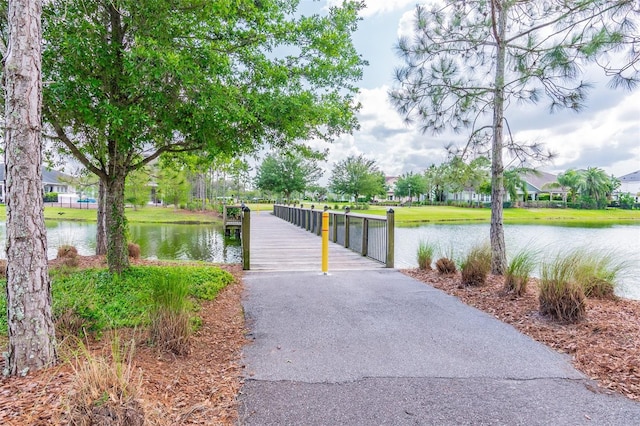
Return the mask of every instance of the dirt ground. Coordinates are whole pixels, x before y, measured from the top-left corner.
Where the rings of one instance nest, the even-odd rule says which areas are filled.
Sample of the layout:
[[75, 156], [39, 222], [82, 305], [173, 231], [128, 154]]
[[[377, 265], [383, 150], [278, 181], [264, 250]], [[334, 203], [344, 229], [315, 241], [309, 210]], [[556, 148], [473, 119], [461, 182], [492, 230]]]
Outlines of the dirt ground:
[[[214, 301], [204, 303], [200, 312], [203, 325], [194, 338], [190, 353], [184, 356], [168, 355], [146, 345], [142, 338], [136, 349], [134, 365], [142, 380], [140, 403], [144, 408], [148, 424], [157, 425], [232, 425], [237, 419], [237, 397], [242, 381], [241, 349], [246, 342], [241, 300], [243, 288], [241, 281], [242, 272], [239, 265], [225, 266], [237, 278], [237, 282], [223, 290]], [[627, 300], [589, 300], [586, 320], [578, 324], [564, 325], [553, 322], [538, 313], [537, 282], [530, 283], [527, 293], [518, 299], [502, 294], [502, 277], [490, 277], [488, 285], [478, 288], [461, 288], [459, 275], [442, 276], [432, 271], [407, 270], [403, 272], [459, 298], [465, 303], [476, 307], [515, 327], [522, 332], [558, 351], [570, 354], [576, 368], [595, 380], [604, 391], [619, 393], [640, 402], [640, 302]], [[0, 425], [41, 425], [62, 424], [64, 396], [72, 391], [73, 370], [68, 363], [61, 362], [58, 366], [21, 378], [0, 379]], [[94, 354], [104, 353], [109, 341], [105, 338], [88, 345]], [[81, 267], [104, 265], [104, 259], [96, 256], [81, 258]], [[161, 264], [156, 261], [135, 261], [140, 264]]]
[[586, 319], [576, 324], [560, 324], [540, 315], [538, 311], [538, 283], [535, 279], [529, 283], [526, 294], [518, 298], [503, 294], [503, 277], [490, 276], [487, 284], [482, 287], [461, 287], [459, 274], [443, 276], [434, 271], [423, 271], [415, 269], [402, 271], [408, 275], [442, 290], [514, 327], [534, 339], [560, 352], [570, 355], [575, 367], [589, 377], [595, 380], [604, 391], [616, 392], [636, 401], [640, 401], [640, 301], [623, 299], [613, 300], [588, 299]]
[[[233, 424], [237, 417], [236, 397], [241, 386], [242, 368], [240, 364], [240, 352], [245, 342], [244, 319], [241, 306], [242, 285], [241, 280], [242, 270], [239, 265], [223, 266], [236, 277], [236, 282], [221, 291], [215, 300], [203, 303], [199, 313], [202, 319], [202, 326], [192, 340], [190, 354], [183, 356], [162, 353], [146, 344], [143, 335], [137, 332], [140, 341], [135, 347], [134, 366], [142, 381], [140, 402], [144, 409], [148, 424], [157, 425], [224, 425]], [[48, 425], [63, 424], [64, 396], [72, 391], [73, 370], [68, 363], [61, 362], [58, 366], [20, 378], [0, 379], [0, 425]], [[88, 343], [93, 354], [108, 354], [109, 339], [105, 338]], [[81, 257], [81, 267], [104, 265], [103, 257]], [[129, 330], [121, 332], [120, 341], [126, 341], [133, 332]], [[163, 262], [144, 261], [140, 260], [132, 263], [143, 264], [159, 264]]]

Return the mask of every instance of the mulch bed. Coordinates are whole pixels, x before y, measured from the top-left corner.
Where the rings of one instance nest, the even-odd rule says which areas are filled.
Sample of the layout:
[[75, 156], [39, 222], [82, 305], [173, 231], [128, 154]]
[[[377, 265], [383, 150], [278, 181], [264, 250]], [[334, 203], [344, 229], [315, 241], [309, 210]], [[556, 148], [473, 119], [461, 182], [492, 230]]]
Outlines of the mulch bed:
[[586, 319], [576, 324], [561, 324], [538, 313], [538, 282], [534, 278], [530, 281], [525, 295], [517, 297], [503, 293], [503, 277], [490, 276], [486, 285], [479, 287], [461, 287], [459, 274], [441, 275], [434, 271], [426, 271], [415, 269], [402, 271], [408, 275], [458, 298], [463, 302], [484, 311], [502, 321], [509, 324], [530, 337], [560, 352], [570, 355], [575, 367], [589, 377], [595, 380], [603, 390], [619, 393], [633, 400], [640, 401], [640, 301], [624, 299], [610, 300], [588, 299]]
[[[134, 359], [134, 367], [142, 382], [140, 402], [150, 425], [231, 425], [238, 419], [236, 398], [242, 382], [242, 366], [240, 362], [240, 351], [246, 342], [241, 299], [243, 288], [241, 281], [242, 271], [240, 265], [219, 265], [236, 276], [236, 282], [219, 293], [215, 300], [202, 303], [199, 315], [202, 319], [202, 325], [191, 341], [190, 352], [183, 357], [161, 352], [145, 343], [143, 331], [119, 330], [120, 340], [124, 341], [134, 335], [138, 337]], [[58, 366], [22, 377], [0, 378], [0, 425], [48, 425], [63, 424], [64, 398], [72, 389], [73, 372], [69, 363], [61, 362]], [[107, 354], [110, 343], [108, 338], [88, 341], [88, 346], [92, 354]], [[81, 267], [105, 266], [104, 258], [99, 256], [79, 257]], [[132, 264], [166, 264], [168, 262], [136, 260]]]

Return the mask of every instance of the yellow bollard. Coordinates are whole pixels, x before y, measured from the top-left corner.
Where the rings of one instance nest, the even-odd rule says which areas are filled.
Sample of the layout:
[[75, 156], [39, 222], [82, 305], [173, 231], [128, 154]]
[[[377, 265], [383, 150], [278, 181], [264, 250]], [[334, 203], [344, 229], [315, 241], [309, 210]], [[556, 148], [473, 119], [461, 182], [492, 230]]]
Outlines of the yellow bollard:
[[322, 272], [326, 275], [328, 272], [328, 251], [329, 229], [329, 213], [326, 211], [322, 213]]

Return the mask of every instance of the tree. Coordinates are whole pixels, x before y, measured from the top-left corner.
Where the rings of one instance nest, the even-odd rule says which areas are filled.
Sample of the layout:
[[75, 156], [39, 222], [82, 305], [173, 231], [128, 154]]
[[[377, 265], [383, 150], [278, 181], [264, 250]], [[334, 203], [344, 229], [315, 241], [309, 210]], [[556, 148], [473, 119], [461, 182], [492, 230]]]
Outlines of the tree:
[[273, 154], [267, 155], [259, 167], [254, 181], [257, 188], [267, 192], [283, 194], [285, 199], [289, 200], [294, 192], [303, 193], [307, 187], [318, 180], [322, 176], [322, 172], [317, 163], [317, 158], [304, 158], [301, 154], [287, 153], [277, 155]]
[[165, 205], [173, 205], [175, 210], [179, 208], [181, 204], [186, 203], [190, 190], [190, 186], [184, 170], [173, 167], [166, 166], [161, 169], [158, 185], [158, 191], [162, 200]]
[[6, 357], [5, 374], [20, 375], [52, 365], [56, 362], [55, 333], [51, 309], [51, 286], [47, 261], [47, 244], [43, 210], [41, 166], [42, 162], [41, 119], [42, 96], [41, 61], [41, 11], [40, 2], [36, 0], [10, 1], [8, 3], [8, 45], [4, 55], [5, 107], [5, 127], [4, 132], [6, 167], [7, 203], [6, 249], [7, 257], [7, 284], [6, 288], [9, 344]]
[[556, 179], [559, 186], [564, 192], [565, 202], [567, 201], [567, 193], [570, 202], [575, 203], [579, 189], [581, 177], [577, 171], [573, 169], [569, 169], [564, 173], [559, 174]]
[[425, 180], [427, 188], [426, 191], [428, 197], [433, 196], [433, 200], [437, 202], [441, 202], [445, 201], [446, 168], [447, 164], [443, 163], [438, 166], [432, 164], [429, 168], [424, 171]]
[[578, 183], [578, 188], [585, 204], [592, 205], [598, 208], [604, 208], [606, 205], [608, 195], [611, 194], [616, 187], [619, 187], [620, 183], [615, 177], [608, 176], [604, 170], [594, 167], [589, 167], [585, 170], [580, 170], [579, 175], [580, 179]]
[[525, 167], [512, 167], [504, 171], [504, 188], [509, 197], [512, 202], [515, 202], [519, 200], [518, 190], [523, 193], [523, 201], [527, 201], [528, 196], [527, 187], [527, 183], [522, 176], [529, 174], [539, 175], [540, 173], [533, 169]]
[[361, 155], [357, 156], [351, 156], [335, 164], [329, 182], [329, 186], [332, 191], [339, 194], [352, 196], [356, 203], [360, 196], [369, 197], [385, 194], [385, 178], [383, 173], [379, 171], [374, 160], [370, 160]]
[[414, 174], [413, 171], [402, 175], [395, 184], [395, 188], [394, 195], [401, 197], [409, 197], [409, 202], [411, 202], [412, 197], [421, 195], [427, 193], [427, 185], [424, 176], [420, 174]]
[[[634, 20], [640, 13], [633, 0], [589, 0], [570, 2], [559, 0], [544, 1], [486, 0], [455, 1], [433, 2], [431, 7], [417, 6], [414, 23], [415, 38], [401, 38], [396, 47], [406, 64], [395, 72], [398, 86], [390, 92], [391, 99], [409, 123], [418, 121], [423, 131], [441, 132], [448, 128], [456, 132], [469, 131], [468, 145], [462, 150], [463, 158], [472, 151], [487, 152], [486, 145], [490, 144], [491, 165], [492, 207], [490, 234], [492, 250], [492, 274], [502, 274], [506, 266], [506, 253], [503, 225], [504, 168], [503, 157], [504, 148], [523, 162], [527, 155], [543, 159], [545, 155], [539, 145], [517, 143], [512, 138], [505, 115], [508, 106], [521, 102], [537, 103], [543, 96], [549, 100], [551, 112], [563, 107], [579, 111], [584, 105], [589, 84], [579, 81], [581, 63], [597, 63], [612, 77], [612, 86], [634, 87], [640, 75], [636, 65], [639, 60]], [[628, 60], [620, 66], [613, 60], [598, 61], [612, 51], [629, 46]]]
[[147, 205], [150, 200], [150, 185], [149, 187], [150, 178], [147, 169], [141, 169], [128, 174], [125, 185], [125, 201], [133, 206], [135, 211], [139, 207]]
[[330, 140], [357, 127], [354, 81], [361, 78], [364, 62], [354, 49], [351, 36], [357, 25], [360, 2], [347, 0], [342, 7], [332, 7], [326, 15], [301, 16], [294, 11], [299, 1], [273, 1], [202, 2], [158, 0], [52, 0], [45, 5], [45, 37], [43, 69], [49, 82], [44, 91], [45, 118], [52, 128], [61, 151], [74, 156], [89, 170], [98, 176], [104, 189], [105, 223], [108, 241], [107, 258], [110, 270], [118, 272], [128, 265], [125, 236], [124, 191], [126, 176], [163, 155], [194, 151], [211, 161], [222, 155], [242, 155], [266, 144], [283, 148], [310, 139]]

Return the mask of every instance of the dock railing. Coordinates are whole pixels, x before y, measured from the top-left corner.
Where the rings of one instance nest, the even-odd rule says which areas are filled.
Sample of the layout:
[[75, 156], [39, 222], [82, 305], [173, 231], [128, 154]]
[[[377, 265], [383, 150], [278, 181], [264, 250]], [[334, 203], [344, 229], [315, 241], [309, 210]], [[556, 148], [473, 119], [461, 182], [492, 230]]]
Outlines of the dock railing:
[[388, 268], [394, 268], [394, 212], [391, 208], [384, 216], [351, 213], [348, 208], [343, 211], [330, 210], [326, 205], [323, 209], [317, 209], [312, 204], [308, 209], [302, 204], [298, 206], [279, 205], [275, 203], [272, 214], [321, 237], [322, 228], [322, 213], [327, 210], [329, 214], [329, 240], [350, 249], [355, 252], [384, 264]]
[[233, 236], [240, 239], [242, 248], [243, 270], [250, 270], [250, 209], [246, 205], [243, 204], [239, 205], [223, 205], [223, 224], [225, 236], [229, 238]]

